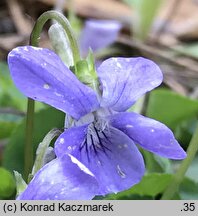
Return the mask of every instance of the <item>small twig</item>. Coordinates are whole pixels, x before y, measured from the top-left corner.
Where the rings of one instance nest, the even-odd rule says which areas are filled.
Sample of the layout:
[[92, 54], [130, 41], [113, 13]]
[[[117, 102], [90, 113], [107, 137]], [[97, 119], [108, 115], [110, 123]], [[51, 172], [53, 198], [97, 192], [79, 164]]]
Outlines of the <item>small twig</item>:
[[155, 38], [159, 40], [160, 37], [166, 28], [169, 22], [173, 19], [177, 12], [182, 2], [182, 0], [175, 0], [172, 5], [171, 10], [170, 8], [169, 12], [166, 17], [163, 23], [159, 29], [155, 32]]
[[182, 60], [181, 62], [179, 59], [175, 58], [168, 53], [157, 48], [152, 45], [152, 46], [149, 45], [133, 39], [132, 41], [130, 38], [124, 37], [123, 36], [118, 39], [118, 42], [120, 42], [127, 45], [131, 46], [137, 49], [150, 55], [155, 57], [160, 58], [167, 61], [172, 64], [175, 65], [179, 66], [191, 71], [198, 73], [198, 67], [197, 65], [189, 64]]
[[6, 35], [0, 35], [0, 48], [5, 52], [7, 52], [17, 46], [18, 44], [22, 45], [23, 44], [27, 44], [24, 42], [28, 41], [29, 37], [25, 36], [27, 35], [10, 34], [9, 35], [5, 34]]
[[[89, 17], [103, 19], [116, 19], [122, 22], [127, 25], [131, 24], [133, 11], [132, 10], [129, 6], [120, 1], [112, 0], [103, 0], [97, 1], [97, 5], [94, 0], [72, 0], [72, 1], [74, 12], [81, 16], [85, 17]], [[42, 2], [49, 5], [55, 5], [53, 4], [57, 1], [55, 0], [38, 0], [36, 1]], [[70, 0], [69, 1], [65, 1], [64, 8], [66, 10], [68, 10], [70, 6]]]
[[19, 34], [24, 35], [29, 35], [31, 31], [32, 27], [30, 22], [28, 22], [28, 21], [25, 17], [21, 6], [17, 0], [8, 0], [10, 1], [6, 1], [12, 17], [12, 19], [15, 24], [17, 30]]

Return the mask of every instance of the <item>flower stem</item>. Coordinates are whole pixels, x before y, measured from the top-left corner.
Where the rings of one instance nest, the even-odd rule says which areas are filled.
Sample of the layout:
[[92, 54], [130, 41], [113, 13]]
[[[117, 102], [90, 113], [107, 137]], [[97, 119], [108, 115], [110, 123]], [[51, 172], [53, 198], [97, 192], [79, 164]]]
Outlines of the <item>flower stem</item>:
[[24, 158], [24, 176], [27, 181], [28, 177], [28, 176], [31, 171], [33, 164], [33, 148], [32, 144], [33, 136], [33, 129], [34, 111], [34, 100], [28, 98], [27, 108], [26, 125], [26, 132], [25, 141]]
[[162, 200], [166, 200], [171, 199], [178, 190], [179, 186], [183, 179], [188, 168], [192, 162], [198, 150], [198, 124], [197, 127], [191, 140], [189, 146], [187, 150], [187, 157], [182, 162], [179, 168], [173, 177], [171, 182], [164, 192], [161, 198]]
[[69, 40], [74, 62], [74, 66], [79, 60], [80, 62], [80, 54], [78, 46], [76, 39], [68, 20], [61, 13], [51, 10], [53, 11], [48, 11], [43, 13], [37, 20], [34, 26], [31, 36], [30, 41], [31, 39], [31, 44], [38, 46], [38, 42], [40, 37], [40, 34], [42, 30], [44, 25], [49, 19], [53, 19], [57, 21], [60, 25], [61, 24], [65, 31], [67, 35]]

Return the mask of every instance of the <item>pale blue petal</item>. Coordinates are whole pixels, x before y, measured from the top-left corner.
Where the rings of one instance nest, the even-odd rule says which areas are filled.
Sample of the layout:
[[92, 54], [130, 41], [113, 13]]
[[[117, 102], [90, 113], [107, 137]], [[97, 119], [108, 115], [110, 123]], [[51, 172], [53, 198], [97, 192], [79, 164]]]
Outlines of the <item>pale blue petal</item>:
[[101, 107], [109, 107], [116, 111], [124, 111], [131, 107], [136, 101], [140, 97], [147, 92], [153, 89], [161, 84], [163, 78], [162, 73], [159, 67], [153, 62], [147, 59], [139, 57], [140, 58], [110, 58], [104, 61], [97, 69], [98, 74], [101, 84], [102, 92], [102, 96]]
[[35, 100], [43, 102], [48, 104], [68, 114], [77, 119], [84, 115], [97, 109], [99, 105], [97, 99], [95, 92], [90, 88], [79, 81], [72, 72], [68, 69], [57, 55], [53, 52], [47, 49], [39, 48], [29, 46], [25, 46], [16, 48], [11, 51], [8, 56], [8, 61], [9, 67], [13, 81], [23, 94]]
[[116, 193], [120, 191], [128, 189], [140, 181], [144, 173], [144, 162], [142, 156], [135, 145], [133, 141], [123, 133], [115, 128], [109, 127], [101, 131], [94, 128], [92, 123], [88, 126], [74, 127], [67, 130], [59, 137], [55, 144], [55, 151], [58, 157], [60, 157], [65, 153], [71, 154], [75, 157], [81, 162], [93, 173], [96, 178], [100, 187], [100, 194], [104, 195], [110, 193]]
[[109, 119], [109, 123], [111, 124], [122, 131], [126, 134], [143, 148], [159, 155], [165, 157], [172, 159], [183, 159], [187, 156], [185, 152], [181, 147], [175, 138], [173, 133], [172, 132], [168, 127], [161, 123], [157, 121], [143, 116], [135, 113], [119, 113], [108, 117], [110, 118]]
[[98, 185], [92, 173], [87, 170], [83, 171], [83, 167], [74, 157], [67, 155], [63, 155], [62, 157], [53, 160], [47, 164], [37, 173], [29, 184], [25, 191], [16, 199], [21, 200], [85, 200], [92, 199], [98, 192]]

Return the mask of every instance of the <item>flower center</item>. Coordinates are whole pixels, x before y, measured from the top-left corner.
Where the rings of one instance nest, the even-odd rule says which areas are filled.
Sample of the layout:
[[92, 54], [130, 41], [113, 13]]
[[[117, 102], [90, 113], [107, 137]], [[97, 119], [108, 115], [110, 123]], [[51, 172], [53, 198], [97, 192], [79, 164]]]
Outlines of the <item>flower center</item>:
[[97, 128], [99, 128], [103, 120], [104, 123], [105, 121], [105, 117], [110, 115], [114, 112], [116, 112], [109, 109], [103, 108], [99, 108], [99, 109], [80, 118], [79, 120], [75, 121], [74, 120], [74, 125], [72, 126], [81, 126], [86, 124], [90, 124], [94, 122], [95, 122]]
[[108, 122], [103, 119], [99, 119], [89, 124], [86, 137], [85, 138], [80, 147], [80, 151], [83, 151], [81, 150], [85, 149], [87, 156], [88, 161], [90, 161], [90, 155], [94, 155], [93, 154], [98, 157], [99, 153], [104, 153], [107, 157], [108, 155], [108, 153], [112, 151], [108, 148], [109, 143], [110, 143], [108, 126]]

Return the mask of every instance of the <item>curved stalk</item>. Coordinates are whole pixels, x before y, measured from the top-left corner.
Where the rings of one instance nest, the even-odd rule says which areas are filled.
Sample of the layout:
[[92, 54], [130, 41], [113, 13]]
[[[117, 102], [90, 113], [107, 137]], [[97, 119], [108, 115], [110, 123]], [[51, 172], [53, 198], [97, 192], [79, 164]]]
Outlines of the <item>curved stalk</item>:
[[[74, 65], [79, 61], [80, 61], [80, 54], [77, 42], [75, 38], [75, 36], [72, 31], [72, 29], [67, 19], [60, 13], [56, 11], [47, 11], [42, 14], [37, 20], [32, 31], [30, 38], [30, 45], [37, 47], [39, 46], [39, 41], [41, 32], [45, 23], [49, 20], [52, 19], [56, 20], [59, 24], [61, 24], [64, 29], [65, 30], [69, 40], [72, 53], [73, 57]], [[25, 147], [24, 154], [24, 176], [27, 181], [28, 177], [28, 176], [31, 171], [33, 164], [33, 147], [32, 143], [33, 139], [34, 116], [34, 108], [35, 104], [34, 100], [28, 98], [27, 112], [26, 123]]]
[[187, 157], [182, 162], [179, 168], [175, 174], [174, 175], [171, 182], [166, 189], [163, 194], [161, 198], [162, 200], [166, 200], [171, 199], [178, 190], [179, 186], [181, 183], [184, 177], [186, 172], [193, 160], [198, 150], [198, 124], [197, 127], [191, 140], [189, 146], [187, 150]]

